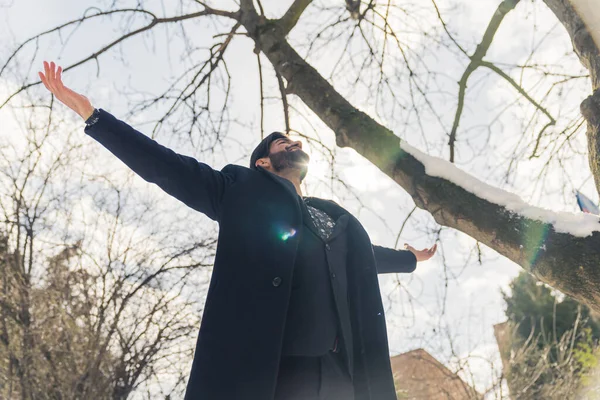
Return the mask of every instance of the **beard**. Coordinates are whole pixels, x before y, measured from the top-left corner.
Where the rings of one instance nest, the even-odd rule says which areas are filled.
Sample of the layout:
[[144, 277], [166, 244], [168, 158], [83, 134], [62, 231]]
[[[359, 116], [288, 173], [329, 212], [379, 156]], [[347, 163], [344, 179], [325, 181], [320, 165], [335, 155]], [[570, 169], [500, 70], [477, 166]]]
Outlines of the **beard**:
[[308, 154], [298, 148], [297, 150], [288, 151], [284, 150], [279, 152], [270, 154], [269, 157], [271, 161], [271, 164], [275, 171], [279, 172], [285, 169], [291, 168], [300, 170], [300, 182], [304, 179], [308, 171], [308, 165], [310, 158]]

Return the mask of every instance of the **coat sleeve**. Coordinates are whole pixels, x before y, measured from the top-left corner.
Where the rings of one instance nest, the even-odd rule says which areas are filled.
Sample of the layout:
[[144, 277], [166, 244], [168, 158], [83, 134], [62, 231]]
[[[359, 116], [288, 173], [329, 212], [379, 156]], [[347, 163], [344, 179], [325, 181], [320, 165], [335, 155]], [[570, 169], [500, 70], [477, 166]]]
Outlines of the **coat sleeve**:
[[377, 274], [386, 273], [408, 273], [413, 272], [416, 268], [417, 260], [416, 262], [416, 257], [410, 250], [397, 250], [380, 246], [373, 245], [373, 249], [375, 257], [377, 270]]
[[91, 126], [86, 126], [85, 133], [100, 143], [146, 181], [157, 185], [166, 192], [192, 208], [205, 214], [213, 220], [218, 220], [220, 212], [220, 204], [226, 190], [234, 181], [234, 174], [225, 172], [227, 167], [220, 171], [215, 170], [191, 157], [179, 154], [146, 136], [104, 110], [100, 109], [99, 120]]

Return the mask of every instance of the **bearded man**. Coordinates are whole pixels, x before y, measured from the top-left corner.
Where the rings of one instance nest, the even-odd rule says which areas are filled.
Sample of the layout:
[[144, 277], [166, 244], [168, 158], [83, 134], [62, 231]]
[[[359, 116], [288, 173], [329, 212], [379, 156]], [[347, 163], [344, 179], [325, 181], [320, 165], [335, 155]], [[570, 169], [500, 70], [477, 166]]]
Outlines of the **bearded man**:
[[44, 73], [39, 73], [43, 83], [60, 101], [79, 114], [86, 121], [85, 133], [96, 140], [145, 180], [155, 184], [171, 195], [220, 224], [217, 251], [185, 397], [186, 400], [227, 400], [231, 399], [282, 400], [395, 400], [396, 396], [391, 370], [385, 319], [377, 273], [413, 272], [417, 262], [432, 258], [437, 246], [419, 251], [407, 245], [407, 250], [396, 250], [372, 245], [368, 235], [358, 220], [334, 201], [303, 196], [300, 184], [308, 172], [309, 156], [303, 151], [302, 144], [277, 131], [264, 138], [252, 153], [249, 167], [229, 164], [219, 171], [191, 157], [176, 153], [144, 135], [104, 110], [94, 108], [87, 98], [64, 86], [61, 77], [62, 68], [44, 62]]

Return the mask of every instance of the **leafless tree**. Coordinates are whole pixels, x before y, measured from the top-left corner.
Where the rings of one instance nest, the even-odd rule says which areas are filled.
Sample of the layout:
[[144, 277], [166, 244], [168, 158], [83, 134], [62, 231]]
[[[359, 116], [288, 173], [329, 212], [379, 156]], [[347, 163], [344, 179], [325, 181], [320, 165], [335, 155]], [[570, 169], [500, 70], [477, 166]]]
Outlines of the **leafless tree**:
[[[184, 238], [173, 231], [177, 228], [149, 224], [151, 220], [164, 218], [153, 201], [137, 202], [140, 206], [125, 207], [128, 201], [134, 203], [132, 193], [118, 189], [108, 175], [95, 175], [85, 165], [91, 162], [83, 154], [79, 138], [56, 131], [54, 122], [64, 125], [65, 121], [38, 121], [39, 115], [24, 121], [24, 149], [17, 143], [4, 142], [0, 154], [0, 371], [0, 397], [4, 399], [126, 399], [142, 384], [156, 386], [154, 393], [175, 396], [183, 390], [190, 365], [191, 356], [201, 312], [198, 308], [203, 281], [197, 272], [211, 266], [215, 242], [212, 229], [202, 236]], [[86, 219], [77, 213], [79, 203], [86, 197], [92, 202]], [[94, 187], [77, 185], [83, 177], [104, 184]]]

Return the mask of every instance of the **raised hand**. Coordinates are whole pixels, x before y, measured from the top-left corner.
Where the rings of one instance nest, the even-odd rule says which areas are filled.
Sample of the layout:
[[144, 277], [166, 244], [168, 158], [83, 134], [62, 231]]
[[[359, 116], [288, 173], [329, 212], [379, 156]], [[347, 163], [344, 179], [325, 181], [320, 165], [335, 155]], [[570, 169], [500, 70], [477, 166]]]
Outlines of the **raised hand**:
[[417, 250], [413, 247], [405, 243], [405, 249], [406, 249], [412, 252], [416, 256], [417, 262], [424, 261], [428, 260], [429, 259], [434, 255], [437, 248], [437, 244], [435, 244], [429, 249]]
[[88, 98], [64, 86], [61, 78], [62, 68], [59, 66], [57, 70], [54, 62], [49, 63], [45, 61], [43, 63], [45, 73], [38, 72], [42, 82], [47, 89], [54, 94], [57, 99], [80, 115], [85, 121], [93, 114], [94, 108]]

